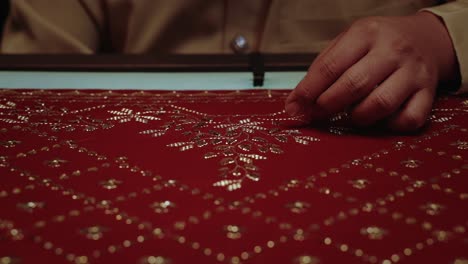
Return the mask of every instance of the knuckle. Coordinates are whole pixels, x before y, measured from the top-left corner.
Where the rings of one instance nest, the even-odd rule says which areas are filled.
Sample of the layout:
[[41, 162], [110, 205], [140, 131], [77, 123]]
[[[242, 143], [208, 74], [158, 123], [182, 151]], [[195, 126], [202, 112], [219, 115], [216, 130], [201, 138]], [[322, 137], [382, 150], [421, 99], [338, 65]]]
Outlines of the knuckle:
[[421, 63], [421, 64], [420, 68], [419, 66], [420, 74], [425, 77], [433, 76], [435, 74], [435, 70], [427, 64], [425, 63]]
[[296, 96], [302, 99], [309, 99], [307, 98], [311, 97], [311, 92], [310, 88], [307, 84], [301, 83], [301, 85], [300, 85], [296, 88], [294, 92], [295, 92]]
[[392, 98], [389, 94], [385, 92], [380, 92], [382, 93], [377, 94], [373, 97], [373, 101], [372, 103], [376, 106], [376, 110], [382, 113], [383, 113], [387, 114], [392, 112], [395, 110], [395, 106], [396, 104]]
[[[390, 44], [390, 46], [393, 52], [399, 56], [405, 56], [412, 55], [416, 53], [416, 49], [415, 48], [407, 38], [403, 36], [397, 36]], [[422, 57], [418, 58], [422, 60]], [[416, 55], [415, 58], [417, 57]]]
[[368, 18], [363, 18], [356, 21], [352, 24], [351, 28], [356, 30], [361, 33], [368, 35], [374, 35], [381, 31], [385, 23], [385, 19], [381, 17], [366, 17]]
[[350, 74], [345, 76], [345, 79], [342, 85], [342, 89], [347, 93], [347, 95], [351, 96], [352, 98], [361, 97], [365, 91], [365, 90], [369, 83], [369, 79], [368, 75], [359, 73], [353, 73], [355, 74]]
[[434, 86], [437, 82], [437, 77], [436, 70], [432, 67], [425, 63], [421, 63], [419, 67], [419, 74], [417, 75], [416, 84], [421, 87], [429, 87]]
[[335, 59], [327, 58], [323, 58], [319, 63], [318, 67], [318, 71], [320, 75], [328, 80], [332, 79], [332, 80], [336, 79], [339, 75], [339, 73], [337, 63]]
[[418, 65], [419, 68], [415, 70], [412, 70], [410, 74], [411, 74], [412, 79], [408, 80], [408, 86], [413, 88], [411, 88], [411, 89], [416, 92], [418, 91], [425, 90], [435, 91], [437, 87], [438, 83], [438, 77], [436, 73], [426, 69], [424, 65]]

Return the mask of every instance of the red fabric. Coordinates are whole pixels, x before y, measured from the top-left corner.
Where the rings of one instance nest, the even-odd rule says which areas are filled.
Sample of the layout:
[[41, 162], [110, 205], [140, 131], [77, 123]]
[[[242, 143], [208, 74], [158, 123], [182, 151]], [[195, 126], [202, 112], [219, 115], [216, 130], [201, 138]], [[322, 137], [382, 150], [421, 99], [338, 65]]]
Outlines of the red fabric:
[[393, 135], [380, 128], [361, 130], [350, 127], [345, 114], [340, 115], [325, 123], [307, 126], [300, 119], [290, 118], [282, 110], [287, 91], [195, 92], [74, 91], [0, 90], [0, 259], [18, 263], [284, 263], [468, 263], [468, 136], [468, 100], [458, 97], [441, 97], [436, 103], [428, 126], [417, 135]]

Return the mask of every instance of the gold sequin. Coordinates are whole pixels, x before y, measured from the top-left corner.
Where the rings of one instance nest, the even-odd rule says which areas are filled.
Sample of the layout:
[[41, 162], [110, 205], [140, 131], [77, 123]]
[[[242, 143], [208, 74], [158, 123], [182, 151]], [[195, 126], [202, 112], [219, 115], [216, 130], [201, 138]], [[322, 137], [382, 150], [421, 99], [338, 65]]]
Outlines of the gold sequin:
[[412, 159], [408, 159], [403, 161], [402, 160], [401, 164], [408, 168], [418, 168], [422, 163], [423, 162], [418, 160]]
[[457, 141], [450, 144], [452, 146], [456, 147], [457, 149], [464, 150], [468, 150], [468, 141], [457, 140]]
[[398, 262], [400, 260], [400, 256], [396, 254], [394, 254], [391, 256], [391, 260], [394, 262]]
[[432, 234], [437, 240], [441, 242], [445, 242], [452, 238], [452, 233], [447, 231], [439, 230], [435, 230]]
[[88, 257], [86, 256], [79, 256], [75, 258], [75, 263], [78, 264], [85, 264], [89, 263], [88, 261]]
[[174, 229], [179, 230], [184, 230], [186, 226], [186, 223], [183, 221], [179, 221], [175, 222], [173, 226], [174, 226]]
[[20, 229], [15, 228], [11, 227], [11, 228], [8, 233], [8, 234], [12, 240], [17, 241], [22, 240], [24, 237], [23, 231]]
[[431, 230], [432, 228], [432, 224], [428, 222], [423, 222], [421, 226], [422, 226], [423, 229], [427, 230]]
[[339, 249], [343, 252], [347, 252], [349, 248], [348, 245], [344, 244], [340, 245]]
[[108, 190], [112, 190], [117, 188], [117, 187], [123, 182], [112, 178], [105, 181], [100, 182], [100, 184], [104, 189]]
[[154, 228], [156, 229], [153, 229], [152, 234], [153, 232], [153, 235], [160, 239], [164, 237], [164, 231], [163, 233], [162, 229], [158, 228]]
[[21, 144], [21, 141], [13, 140], [8, 140], [6, 141], [0, 141], [0, 146], [2, 146], [6, 148], [12, 148], [17, 146], [15, 145]]
[[421, 180], [417, 180], [413, 182], [412, 186], [415, 188], [421, 188], [425, 186], [426, 184], [426, 182]]
[[454, 228], [453, 230], [457, 233], [461, 234], [465, 233], [466, 229], [464, 226], [460, 225], [459, 225], [455, 227]]
[[424, 248], [424, 244], [422, 243], [417, 243], [416, 245], [416, 249], [421, 250]]
[[210, 256], [212, 254], [212, 250], [209, 248], [205, 248], [203, 251], [203, 252], [206, 256]]
[[245, 229], [236, 225], [227, 225], [226, 227], [225, 225], [223, 229], [226, 233], [226, 237], [233, 240], [236, 240], [241, 238], [243, 233], [245, 232]]
[[139, 262], [141, 264], [167, 264], [171, 263], [170, 259], [160, 256], [148, 256], [141, 258]]
[[218, 253], [216, 257], [217, 260], [221, 262], [225, 260], [225, 257], [223, 253]]
[[58, 168], [62, 166], [63, 165], [69, 161], [63, 159], [57, 158], [56, 159], [50, 160], [45, 162], [46, 165], [53, 168]]
[[36, 209], [40, 209], [44, 208], [45, 204], [44, 202], [29, 201], [29, 202], [22, 203], [18, 203], [17, 206], [17, 208], [23, 211], [25, 211], [29, 213], [33, 213]]
[[8, 157], [6, 156], [0, 156], [0, 167], [7, 167], [9, 166]]
[[388, 231], [382, 228], [375, 226], [368, 226], [370, 227], [365, 227], [360, 230], [360, 233], [365, 236], [372, 240], [380, 240], [384, 238], [388, 233]]
[[275, 245], [274, 241], [268, 241], [267, 244], [268, 249], [269, 248], [273, 248]]
[[17, 264], [21, 263], [21, 259], [16, 257], [8, 256], [3, 256], [5, 257], [0, 257], [0, 264]]
[[303, 255], [299, 256], [294, 259], [294, 263], [299, 264], [319, 264], [320, 262], [320, 261], [317, 257], [309, 255]]
[[307, 212], [308, 210], [311, 206], [309, 203], [301, 201], [297, 201], [290, 203], [286, 204], [286, 208], [290, 208], [289, 209], [292, 213], [301, 214]]
[[453, 264], [468, 264], [468, 259], [464, 258], [458, 258], [454, 260]]
[[304, 241], [308, 234], [302, 229], [297, 229], [293, 234], [293, 239], [297, 241]]
[[167, 200], [165, 201], [158, 202], [153, 202], [150, 206], [154, 211], [155, 213], [160, 214], [165, 214], [169, 212], [170, 210], [175, 208], [177, 206], [172, 202]]
[[429, 203], [423, 204], [425, 205], [420, 206], [420, 209], [426, 212], [426, 214], [430, 215], [431, 216], [439, 215], [445, 208], [445, 206], [441, 205], [442, 204], [427, 202]]
[[102, 238], [105, 232], [109, 231], [108, 228], [101, 226], [89, 226], [91, 227], [87, 227], [80, 230], [80, 233], [84, 235], [87, 238], [91, 240], [98, 240]]
[[350, 184], [355, 188], [361, 190], [366, 188], [370, 183], [371, 182], [366, 179], [358, 179], [347, 182]]

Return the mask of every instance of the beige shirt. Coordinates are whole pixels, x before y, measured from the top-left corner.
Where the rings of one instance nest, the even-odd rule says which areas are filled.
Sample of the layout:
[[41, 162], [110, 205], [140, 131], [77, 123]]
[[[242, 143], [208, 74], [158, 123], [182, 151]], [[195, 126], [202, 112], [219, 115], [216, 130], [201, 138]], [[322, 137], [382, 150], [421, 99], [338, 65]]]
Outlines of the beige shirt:
[[453, 41], [460, 66], [464, 91], [468, 91], [468, 17], [468, 0], [461, 0], [434, 7], [436, 0], [400, 0], [396, 1], [380, 0], [191, 0], [12, 0], [11, 11], [4, 30], [0, 51], [4, 53], [76, 53], [91, 54], [101, 52], [143, 53], [147, 52], [164, 53], [191, 54], [234, 53], [233, 41], [240, 36], [248, 43], [244, 52], [255, 50], [267, 53], [302, 53], [319, 52], [332, 39], [354, 20], [361, 17], [377, 15], [407, 15], [427, 7], [432, 7], [427, 10], [440, 16], [446, 24]]

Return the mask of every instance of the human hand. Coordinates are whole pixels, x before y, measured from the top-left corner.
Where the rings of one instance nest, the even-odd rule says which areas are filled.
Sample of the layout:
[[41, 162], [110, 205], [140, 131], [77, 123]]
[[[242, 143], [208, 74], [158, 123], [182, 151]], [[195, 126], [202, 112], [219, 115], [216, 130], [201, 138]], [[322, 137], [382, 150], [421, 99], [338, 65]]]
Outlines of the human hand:
[[360, 126], [368, 126], [384, 120], [391, 129], [399, 131], [413, 131], [423, 126], [430, 113], [439, 81], [452, 79], [457, 71], [457, 63], [450, 37], [443, 23], [433, 14], [426, 12], [420, 12], [411, 16], [397, 17], [372, 17], [358, 20], [331, 42], [311, 65], [306, 76], [289, 95], [286, 101], [286, 111], [293, 116], [302, 115], [311, 120], [320, 119], [342, 111], [350, 112], [352, 122]]

